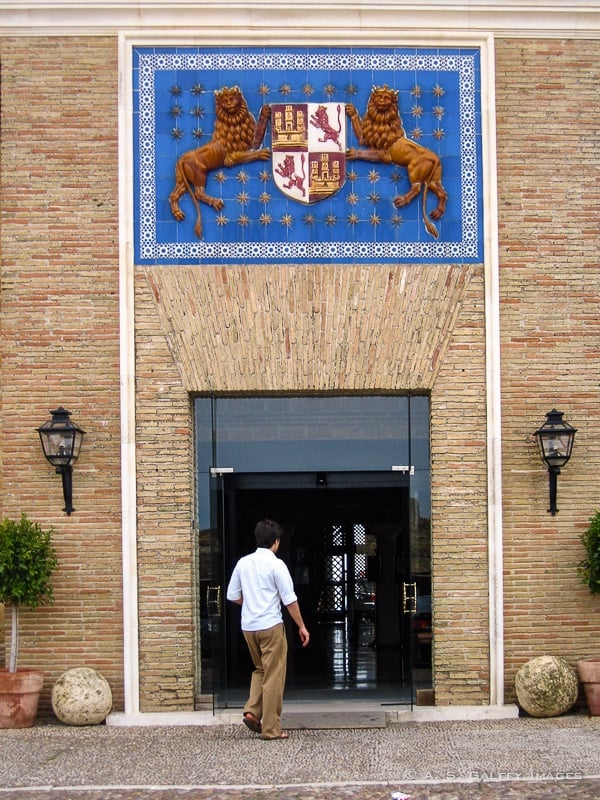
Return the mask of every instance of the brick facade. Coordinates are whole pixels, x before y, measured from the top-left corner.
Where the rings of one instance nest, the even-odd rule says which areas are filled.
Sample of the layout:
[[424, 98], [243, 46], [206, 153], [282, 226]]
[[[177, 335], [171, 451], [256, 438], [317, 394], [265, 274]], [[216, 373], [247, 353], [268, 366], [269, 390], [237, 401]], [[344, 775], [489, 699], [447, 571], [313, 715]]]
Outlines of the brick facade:
[[[600, 206], [597, 187], [600, 170], [600, 157], [597, 143], [599, 43], [590, 41], [520, 41], [496, 43], [497, 140], [500, 208], [501, 328], [503, 433], [503, 492], [505, 563], [506, 684], [511, 698], [513, 674], [524, 661], [542, 652], [574, 660], [596, 653], [600, 636], [600, 602], [578, 581], [576, 569], [584, 554], [578, 537], [600, 504], [600, 459], [598, 358], [600, 354], [600, 272], [598, 264], [600, 237], [595, 222]], [[558, 479], [558, 515], [547, 515], [548, 481], [531, 434], [544, 420], [545, 412], [555, 407], [565, 412], [565, 418], [578, 429], [572, 458]]]
[[[66, 669], [79, 665], [100, 669], [111, 685], [116, 708], [122, 705], [122, 597], [120, 477], [118, 263], [118, 212], [117, 47], [115, 39], [0, 39], [2, 65], [2, 459], [3, 463], [2, 516], [18, 516], [22, 510], [41, 525], [56, 527], [55, 542], [60, 568], [55, 580], [55, 606], [22, 613], [20, 665], [45, 668], [46, 678], [41, 707], [48, 708], [51, 683]], [[43, 457], [36, 429], [58, 405], [63, 405], [86, 432], [80, 460], [74, 467], [73, 491], [76, 514], [64, 515], [60, 479]]]
[[[197, 392], [336, 391], [429, 391], [431, 400], [435, 700], [441, 705], [489, 702], [485, 298], [483, 266], [280, 266], [254, 268], [138, 268], [135, 273], [136, 427], [140, 677], [141, 710], [191, 710], [194, 706], [196, 662], [193, 503], [193, 426], [190, 395]], [[120, 483], [117, 42], [115, 37], [33, 38], [0, 39], [2, 62], [2, 515], [28, 514], [45, 525], [55, 525], [59, 564], [54, 607], [24, 614], [20, 663], [46, 669], [43, 707], [48, 708], [51, 683], [64, 669], [85, 664], [102, 670], [112, 686], [116, 710], [123, 707], [123, 677]], [[599, 43], [585, 40], [496, 41], [496, 94], [499, 191], [506, 698], [513, 700], [512, 678], [520, 665], [534, 654], [562, 654], [571, 661], [595, 653], [600, 632], [600, 605], [578, 581], [576, 567], [583, 554], [577, 537], [599, 504], [598, 299], [598, 151], [597, 144]], [[61, 403], [88, 433], [74, 475], [74, 515], [64, 516], [59, 478], [43, 459], [34, 429]], [[573, 458], [559, 478], [558, 516], [547, 515], [547, 478], [531, 435], [555, 405], [578, 430]], [[456, 448], [454, 434], [467, 427], [470, 436]]]

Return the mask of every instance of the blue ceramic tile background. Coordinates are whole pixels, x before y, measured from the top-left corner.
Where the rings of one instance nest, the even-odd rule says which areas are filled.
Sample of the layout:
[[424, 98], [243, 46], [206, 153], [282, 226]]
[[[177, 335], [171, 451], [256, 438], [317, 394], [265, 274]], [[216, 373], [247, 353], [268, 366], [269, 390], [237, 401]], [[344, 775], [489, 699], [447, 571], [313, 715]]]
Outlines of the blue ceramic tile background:
[[[483, 262], [483, 230], [480, 61], [477, 48], [263, 48], [135, 47], [133, 54], [134, 206], [135, 260], [136, 264], [319, 263], [384, 263]], [[440, 232], [437, 240], [426, 232], [422, 217], [420, 196], [403, 208], [395, 209], [392, 198], [407, 191], [409, 184], [404, 167], [355, 160], [346, 162], [346, 182], [333, 197], [308, 205], [289, 198], [274, 183], [270, 160], [214, 170], [207, 179], [207, 193], [225, 201], [221, 212], [202, 204], [203, 239], [194, 235], [195, 209], [187, 194], [179, 201], [186, 218], [178, 223], [172, 215], [168, 198], [175, 184], [175, 164], [181, 155], [210, 141], [215, 123], [214, 91], [239, 86], [255, 119], [263, 106], [284, 103], [353, 103], [363, 117], [372, 87], [386, 85], [399, 92], [399, 109], [406, 136], [438, 154], [442, 164], [442, 182], [448, 194], [446, 214], [434, 223]], [[348, 118], [346, 122], [346, 147], [358, 147]], [[430, 212], [438, 202], [430, 191], [427, 206]], [[270, 147], [270, 125], [262, 147]]]

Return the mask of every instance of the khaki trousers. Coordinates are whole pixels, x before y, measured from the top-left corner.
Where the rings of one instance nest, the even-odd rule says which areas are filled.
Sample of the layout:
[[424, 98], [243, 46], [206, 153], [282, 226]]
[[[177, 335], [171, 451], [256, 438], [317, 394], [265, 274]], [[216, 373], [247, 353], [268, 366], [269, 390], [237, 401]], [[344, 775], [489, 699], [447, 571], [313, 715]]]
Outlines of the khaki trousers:
[[279, 738], [282, 732], [280, 721], [286, 677], [287, 655], [287, 640], [283, 623], [269, 629], [258, 631], [242, 631], [255, 668], [252, 674], [249, 697], [244, 708], [244, 712], [252, 712], [262, 723], [262, 738]]

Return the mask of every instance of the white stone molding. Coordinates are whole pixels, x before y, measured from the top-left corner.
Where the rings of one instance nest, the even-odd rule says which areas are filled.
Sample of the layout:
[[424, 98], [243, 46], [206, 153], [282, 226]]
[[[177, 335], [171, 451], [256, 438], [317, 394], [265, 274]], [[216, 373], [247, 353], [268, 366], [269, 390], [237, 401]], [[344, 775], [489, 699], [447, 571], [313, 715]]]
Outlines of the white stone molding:
[[232, 23], [240, 30], [272, 43], [298, 43], [299, 30], [310, 31], [314, 42], [329, 43], [334, 30], [338, 44], [364, 41], [394, 28], [406, 34], [429, 32], [444, 36], [462, 31], [489, 32], [501, 37], [570, 38], [598, 38], [600, 34], [600, 3], [596, 0], [533, 0], [523, 3], [518, 0], [464, 0], [460, 2], [408, 2], [404, 0], [330, 0], [324, 2], [297, 0], [263, 0], [249, 3], [238, 0], [181, 0], [175, 3], [165, 0], [33, 0], [29, 2], [0, 1], [0, 35], [105, 35], [125, 31], [153, 29], [155, 33], [194, 31], [204, 42], [217, 40]]

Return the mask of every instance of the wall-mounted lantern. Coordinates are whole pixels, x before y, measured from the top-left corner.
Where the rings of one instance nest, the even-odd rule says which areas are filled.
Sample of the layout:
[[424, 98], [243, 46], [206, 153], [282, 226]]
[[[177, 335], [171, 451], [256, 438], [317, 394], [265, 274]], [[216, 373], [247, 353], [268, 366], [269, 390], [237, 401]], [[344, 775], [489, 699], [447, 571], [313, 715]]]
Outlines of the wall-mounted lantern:
[[53, 418], [37, 428], [45, 457], [56, 469], [56, 474], [61, 474], [65, 506], [63, 510], [69, 515], [75, 510], [72, 504], [72, 463], [78, 459], [83, 437], [85, 432], [70, 421], [71, 413], [60, 406], [58, 409], [50, 411]]
[[537, 439], [541, 457], [548, 467], [550, 504], [548, 512], [554, 515], [560, 510], [556, 507], [557, 490], [557, 477], [564, 465], [569, 461], [572, 451], [576, 429], [567, 423], [563, 421], [563, 413], [554, 409], [546, 414], [546, 421], [535, 433]]

